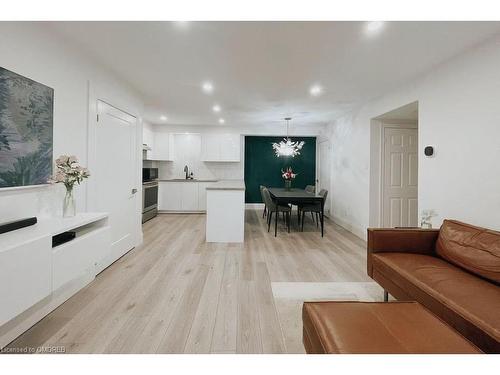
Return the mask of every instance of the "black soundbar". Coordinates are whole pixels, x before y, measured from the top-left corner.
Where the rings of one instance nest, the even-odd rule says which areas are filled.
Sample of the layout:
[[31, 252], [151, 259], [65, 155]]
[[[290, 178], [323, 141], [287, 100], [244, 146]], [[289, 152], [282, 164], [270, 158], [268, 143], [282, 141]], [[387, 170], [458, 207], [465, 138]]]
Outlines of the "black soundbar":
[[37, 217], [32, 217], [24, 219], [18, 220], [17, 220], [1, 224], [0, 225], [0, 234], [12, 231], [19, 229], [36, 224], [37, 222]]

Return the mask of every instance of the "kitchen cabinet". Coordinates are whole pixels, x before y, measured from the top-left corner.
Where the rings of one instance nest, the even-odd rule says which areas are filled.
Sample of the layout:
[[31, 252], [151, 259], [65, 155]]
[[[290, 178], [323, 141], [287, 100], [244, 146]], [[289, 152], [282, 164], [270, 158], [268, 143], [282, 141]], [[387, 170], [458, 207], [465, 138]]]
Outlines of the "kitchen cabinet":
[[202, 134], [202, 141], [201, 160], [209, 162], [240, 162], [241, 138], [239, 134]]
[[235, 161], [240, 162], [240, 134], [223, 134], [220, 138], [220, 159], [223, 161]]
[[181, 194], [182, 188], [185, 183], [183, 182], [159, 181], [159, 186], [158, 209], [161, 211], [181, 211]]
[[206, 188], [212, 185], [216, 182], [199, 182], [198, 185], [198, 207], [199, 211], [206, 211], [207, 197], [207, 193]]
[[143, 127], [143, 159], [146, 160], [152, 160], [153, 156], [154, 137], [154, 133], [148, 128], [147, 127]]
[[154, 135], [153, 160], [162, 161], [172, 161], [174, 156], [173, 157], [174, 149], [174, 138], [173, 134], [162, 132], [155, 132]]
[[181, 211], [199, 211], [198, 202], [198, 182], [182, 182], [179, 184], [183, 184], [181, 191]]
[[206, 188], [216, 182], [204, 181], [188, 181], [184, 182], [180, 181], [159, 181], [159, 211], [171, 211], [202, 212], [206, 211]]
[[169, 133], [163, 132], [153, 132], [147, 128], [143, 128], [143, 145], [147, 146], [147, 148], [143, 150], [143, 160], [162, 161], [173, 161], [174, 155], [174, 135]]
[[217, 161], [220, 155], [219, 144], [219, 138], [218, 140], [219, 135], [211, 134], [202, 134], [202, 142], [201, 157], [202, 161]]

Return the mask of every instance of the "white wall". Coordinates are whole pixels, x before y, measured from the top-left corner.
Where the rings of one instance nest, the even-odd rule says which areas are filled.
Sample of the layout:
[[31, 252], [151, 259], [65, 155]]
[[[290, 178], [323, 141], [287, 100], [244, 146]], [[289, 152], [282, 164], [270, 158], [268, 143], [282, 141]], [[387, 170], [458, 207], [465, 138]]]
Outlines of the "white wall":
[[[331, 185], [334, 218], [342, 225], [362, 237], [366, 237], [366, 229], [370, 224], [369, 216], [370, 206], [370, 190], [377, 188], [370, 185], [370, 123], [373, 118], [404, 105], [419, 100], [419, 209], [435, 209], [438, 215], [433, 221], [433, 226], [438, 227], [444, 218], [452, 218], [495, 229], [500, 229], [500, 35], [484, 44], [455, 57], [407, 86], [384, 96], [337, 120], [331, 125], [330, 134], [333, 145], [332, 186]], [[434, 145], [436, 150], [435, 158], [425, 158], [422, 150], [427, 145]]]
[[[183, 168], [186, 164], [193, 171], [196, 178], [201, 179], [244, 179], [244, 138], [241, 137], [241, 162], [204, 162], [200, 161], [200, 147], [201, 135], [207, 133], [226, 133], [244, 135], [255, 135], [282, 136], [285, 132], [285, 127], [283, 123], [276, 125], [267, 125], [246, 127], [244, 126], [193, 126], [171, 125], [154, 125], [154, 131], [159, 132], [178, 133], [175, 137], [174, 158], [174, 162], [159, 162], [155, 165], [159, 168], [159, 179], [184, 178]], [[325, 130], [325, 126], [321, 125], [290, 126], [290, 136], [323, 136]], [[182, 133], [188, 133], [192, 134], [191, 136]]]
[[[131, 113], [142, 114], [142, 100], [135, 92], [105, 69], [92, 61], [78, 49], [40, 23], [22, 23], [0, 22], [0, 66], [54, 88], [54, 158], [63, 153], [75, 154], [83, 165], [87, 165], [88, 157], [87, 143], [88, 129], [88, 102], [89, 84], [99, 88], [99, 92], [104, 94], [117, 102]], [[0, 190], [0, 222], [33, 215], [44, 216], [61, 213], [64, 193], [64, 186], [55, 186], [13, 190]], [[86, 181], [76, 189], [77, 207], [79, 211], [86, 211]]]

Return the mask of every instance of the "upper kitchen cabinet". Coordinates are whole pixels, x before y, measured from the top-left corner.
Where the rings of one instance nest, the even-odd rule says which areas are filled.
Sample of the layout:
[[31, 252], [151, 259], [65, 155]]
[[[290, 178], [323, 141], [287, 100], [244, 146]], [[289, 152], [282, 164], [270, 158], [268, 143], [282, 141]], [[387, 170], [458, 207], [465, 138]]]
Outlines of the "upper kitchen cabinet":
[[172, 161], [174, 153], [174, 141], [173, 134], [168, 133], [164, 132], [155, 132], [145, 127], [143, 129], [143, 160], [166, 161]]
[[209, 162], [240, 162], [240, 153], [241, 143], [239, 134], [202, 134], [202, 145], [201, 160]]
[[143, 126], [143, 159], [146, 160], [153, 160], [154, 135], [153, 131], [147, 126]]
[[173, 161], [174, 157], [174, 138], [173, 134], [168, 133], [164, 132], [154, 132], [155, 139], [154, 143], [153, 154], [154, 160], [161, 161]]

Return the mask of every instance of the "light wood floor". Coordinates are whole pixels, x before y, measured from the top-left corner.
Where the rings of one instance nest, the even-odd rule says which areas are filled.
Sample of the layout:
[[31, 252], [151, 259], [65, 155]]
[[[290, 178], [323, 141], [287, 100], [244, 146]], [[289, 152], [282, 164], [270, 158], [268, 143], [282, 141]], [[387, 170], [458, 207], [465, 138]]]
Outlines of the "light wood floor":
[[382, 299], [382, 292], [366, 274], [366, 243], [330, 221], [325, 221], [324, 239], [309, 218], [303, 232], [298, 232], [296, 220], [290, 234], [286, 233], [284, 224], [280, 223], [278, 237], [268, 232], [260, 211], [246, 210], [245, 244], [205, 244], [205, 216], [196, 214], [177, 215], [162, 215], [144, 224], [144, 244], [131, 251], [99, 275], [94, 281], [8, 346], [12, 347], [65, 346], [66, 352], [79, 353], [302, 353], [301, 334], [301, 305], [304, 299]]

